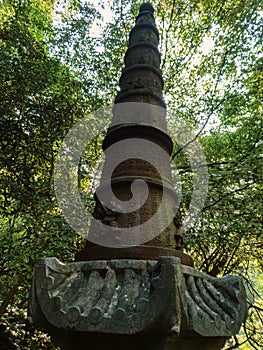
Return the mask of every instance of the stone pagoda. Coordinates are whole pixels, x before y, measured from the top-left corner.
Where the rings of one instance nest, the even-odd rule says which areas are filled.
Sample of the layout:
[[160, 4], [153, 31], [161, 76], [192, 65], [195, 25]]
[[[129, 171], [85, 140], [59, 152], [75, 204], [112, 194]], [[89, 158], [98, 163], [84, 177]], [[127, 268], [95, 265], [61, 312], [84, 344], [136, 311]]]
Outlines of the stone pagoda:
[[42, 259], [37, 263], [33, 280], [29, 309], [30, 322], [50, 333], [53, 343], [63, 350], [118, 350], [122, 349], [151, 350], [212, 350], [221, 349], [227, 339], [238, 332], [247, 315], [246, 294], [241, 278], [229, 275], [221, 278], [214, 278], [195, 269], [193, 259], [182, 251], [183, 239], [178, 195], [173, 186], [170, 165], [170, 157], [173, 147], [173, 143], [167, 132], [165, 103], [163, 99], [163, 80], [160, 68], [160, 54], [158, 50], [159, 35], [154, 21], [154, 10], [151, 4], [145, 3], [141, 7], [129, 39], [129, 46], [125, 56], [125, 66], [120, 78], [120, 90], [117, 95], [112, 113], [112, 121], [103, 143], [105, 158], [100, 184], [95, 193], [95, 208], [85, 248], [76, 254], [75, 262], [64, 264], [54, 258]]

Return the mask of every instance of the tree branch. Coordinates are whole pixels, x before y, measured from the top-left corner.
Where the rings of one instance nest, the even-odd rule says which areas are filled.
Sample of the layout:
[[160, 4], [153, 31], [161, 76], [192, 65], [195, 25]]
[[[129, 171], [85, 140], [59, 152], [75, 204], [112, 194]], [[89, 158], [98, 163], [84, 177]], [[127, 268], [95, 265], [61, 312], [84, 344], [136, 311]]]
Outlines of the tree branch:
[[[172, 8], [169, 20], [169, 23], [168, 27], [165, 32], [165, 42], [164, 55], [162, 61], [161, 70], [162, 70], [165, 64], [167, 55], [168, 47], [168, 35], [170, 28], [171, 30], [173, 16], [174, 14], [176, 0], [173, 0]], [[178, 11], [179, 13], [179, 10]]]
[[2, 317], [5, 312], [7, 307], [14, 297], [18, 290], [18, 289], [22, 284], [26, 277], [22, 276], [18, 279], [18, 282], [11, 288], [0, 306], [0, 318]]
[[224, 54], [217, 78], [212, 94], [211, 99], [211, 109], [204, 123], [200, 129], [197, 133], [193, 138], [192, 140], [188, 141], [185, 145], [180, 147], [172, 157], [172, 161], [178, 154], [196, 140], [203, 131], [207, 125], [211, 117], [214, 113], [217, 108], [224, 102], [226, 101], [226, 98], [224, 98], [218, 103], [214, 107], [214, 100], [218, 85], [221, 79], [222, 74], [223, 72], [223, 68], [225, 64], [226, 58], [229, 51], [227, 49]]
[[203, 208], [203, 212], [204, 211], [219, 203], [220, 202], [225, 198], [234, 194], [235, 193], [241, 192], [247, 188], [257, 183], [257, 181], [253, 181], [253, 182], [248, 184], [243, 187], [236, 190], [230, 192], [224, 195], [220, 198], [214, 202], [210, 204]]

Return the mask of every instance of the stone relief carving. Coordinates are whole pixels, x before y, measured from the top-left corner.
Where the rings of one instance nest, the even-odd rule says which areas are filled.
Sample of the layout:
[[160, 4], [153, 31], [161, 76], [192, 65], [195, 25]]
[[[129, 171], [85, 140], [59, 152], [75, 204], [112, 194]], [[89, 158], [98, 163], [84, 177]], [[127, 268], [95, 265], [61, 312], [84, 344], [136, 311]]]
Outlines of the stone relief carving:
[[[42, 259], [37, 266], [32, 290], [33, 300], [37, 300], [38, 310], [32, 310], [36, 303], [31, 308], [35, 323], [43, 322], [43, 317], [49, 324], [65, 330], [70, 329], [85, 332], [95, 332], [117, 334], [134, 334], [148, 329], [157, 327], [171, 336], [177, 337], [185, 333], [193, 331], [202, 336], [230, 336], [238, 331], [246, 316], [246, 307], [244, 286], [240, 277], [228, 276], [219, 279], [203, 274], [196, 269], [181, 264], [179, 258], [167, 257], [158, 261], [148, 260], [123, 260], [75, 262], [66, 265], [62, 264], [55, 258]], [[37, 315], [42, 315], [38, 321]]]
[[[108, 225], [114, 227], [119, 227], [117, 219], [119, 215], [119, 213], [110, 209], [100, 201], [99, 200], [95, 192], [94, 197], [96, 204], [96, 212], [94, 216], [95, 216], [97, 220], [100, 220], [103, 224]], [[111, 207], [114, 207], [114, 204], [111, 200], [109, 203]]]

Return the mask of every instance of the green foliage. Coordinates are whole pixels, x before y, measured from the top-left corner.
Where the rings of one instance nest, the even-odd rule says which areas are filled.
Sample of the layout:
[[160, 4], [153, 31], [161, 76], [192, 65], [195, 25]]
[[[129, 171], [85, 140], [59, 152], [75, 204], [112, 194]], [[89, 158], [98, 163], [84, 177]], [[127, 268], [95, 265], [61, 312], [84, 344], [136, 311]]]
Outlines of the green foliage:
[[[89, 113], [113, 101], [116, 94], [129, 32], [140, 5], [139, 1], [115, 0], [107, 5], [111, 12], [111, 20], [107, 24], [103, 19], [103, 1], [97, 5], [82, 1], [9, 0], [0, 3], [0, 116], [0, 182], [0, 267], [0, 314], [2, 321], [0, 332], [0, 349], [53, 349], [47, 336], [29, 326], [26, 317], [27, 301], [33, 267], [39, 257], [55, 256], [66, 262], [72, 260], [82, 242], [78, 235], [68, 226], [57, 206], [52, 183], [54, 163], [59, 145], [73, 123]], [[258, 349], [263, 347], [262, 330], [262, 269], [263, 238], [261, 233], [262, 221], [262, 127], [263, 73], [262, 40], [263, 2], [256, 0], [211, 0], [167, 1], [152, 1], [156, 11], [156, 20], [160, 34], [160, 50], [162, 54], [162, 67], [165, 83], [165, 98], [170, 111], [196, 130], [195, 138], [203, 145], [210, 177], [208, 197], [200, 219], [186, 236], [186, 247], [200, 269], [215, 276], [230, 273], [240, 274], [246, 279], [250, 293], [250, 317], [239, 337], [230, 340], [225, 348]], [[93, 205], [90, 194], [86, 195], [91, 180], [87, 170], [95, 164], [101, 152], [101, 135], [88, 144], [80, 166], [80, 185], [85, 203], [90, 209]], [[192, 180], [195, 175], [189, 166], [184, 151], [192, 144], [180, 145], [175, 141], [173, 157], [180, 173], [183, 187], [182, 211], [188, 207], [192, 191]], [[169, 128], [175, 128], [176, 121], [169, 117]], [[94, 34], [94, 28], [100, 31]]]
[[[1, 144], [0, 155], [1, 163], [0, 176], [1, 180], [0, 197], [1, 229], [0, 241], [1, 257], [1, 268], [0, 315], [4, 317], [4, 325], [16, 349], [39, 348], [50, 348], [45, 338], [31, 329], [25, 322], [25, 311], [27, 307], [29, 289], [32, 277], [32, 270], [35, 263], [40, 257], [55, 255], [66, 261], [72, 260], [80, 240], [63, 219], [56, 203], [52, 183], [54, 161], [59, 144], [74, 121], [82, 117], [86, 111], [82, 85], [76, 74], [58, 59], [50, 55], [47, 43], [52, 39], [52, 2], [48, 7], [46, 1], [9, 1], [1, 10], [4, 15], [1, 22], [0, 41], [1, 45], [0, 62], [0, 70], [1, 118], [0, 122]], [[9, 303], [15, 306], [10, 308]], [[16, 324], [17, 330], [13, 329]]]

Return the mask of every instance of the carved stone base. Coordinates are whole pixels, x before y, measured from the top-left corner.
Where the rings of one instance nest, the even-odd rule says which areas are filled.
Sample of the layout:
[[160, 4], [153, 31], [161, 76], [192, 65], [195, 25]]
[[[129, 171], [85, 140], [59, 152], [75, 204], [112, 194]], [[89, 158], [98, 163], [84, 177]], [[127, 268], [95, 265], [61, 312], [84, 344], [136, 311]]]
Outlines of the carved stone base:
[[158, 260], [116, 260], [80, 261], [64, 265], [55, 258], [41, 259], [36, 267], [32, 290], [29, 310], [30, 320], [34, 324], [47, 330], [51, 335], [54, 342], [64, 350], [78, 349], [97, 350], [107, 349], [166, 350], [205, 350], [220, 349], [227, 338], [237, 333], [246, 317], [247, 311], [245, 290], [241, 278], [233, 276], [228, 276], [218, 279], [204, 274], [192, 267], [181, 264], [180, 258], [175, 257], [162, 257]]

